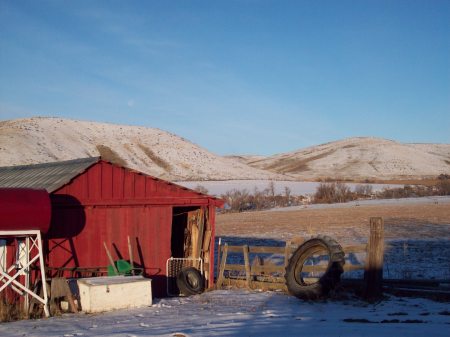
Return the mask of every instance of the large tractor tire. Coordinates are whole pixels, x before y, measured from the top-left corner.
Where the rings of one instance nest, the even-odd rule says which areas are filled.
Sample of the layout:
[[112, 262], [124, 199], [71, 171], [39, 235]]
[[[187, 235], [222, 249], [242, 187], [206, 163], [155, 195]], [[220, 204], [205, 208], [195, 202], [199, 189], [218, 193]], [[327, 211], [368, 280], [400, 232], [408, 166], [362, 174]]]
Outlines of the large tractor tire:
[[199, 270], [193, 267], [185, 267], [178, 273], [176, 282], [178, 287], [180, 291], [183, 295], [188, 296], [199, 294], [203, 292], [205, 288], [205, 284], [204, 279]]
[[[285, 275], [286, 283], [289, 293], [301, 299], [316, 299], [325, 297], [340, 281], [340, 277], [343, 272], [343, 266], [345, 262], [345, 255], [340, 245], [333, 239], [327, 236], [318, 236], [305, 242], [294, 252], [287, 265]], [[314, 271], [314, 268], [320, 272]]]

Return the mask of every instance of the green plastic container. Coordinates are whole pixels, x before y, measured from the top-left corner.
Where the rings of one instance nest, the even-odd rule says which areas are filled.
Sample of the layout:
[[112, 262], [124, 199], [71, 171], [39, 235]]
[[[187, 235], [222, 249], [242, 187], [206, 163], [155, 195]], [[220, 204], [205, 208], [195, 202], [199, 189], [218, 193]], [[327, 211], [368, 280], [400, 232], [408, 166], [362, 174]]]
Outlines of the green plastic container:
[[108, 265], [107, 269], [108, 275], [109, 276], [113, 276], [122, 275], [131, 276], [133, 267], [132, 266], [128, 261], [124, 260], [117, 260], [116, 262], [115, 260], [115, 265], [118, 271], [118, 273], [117, 274], [112, 265]]

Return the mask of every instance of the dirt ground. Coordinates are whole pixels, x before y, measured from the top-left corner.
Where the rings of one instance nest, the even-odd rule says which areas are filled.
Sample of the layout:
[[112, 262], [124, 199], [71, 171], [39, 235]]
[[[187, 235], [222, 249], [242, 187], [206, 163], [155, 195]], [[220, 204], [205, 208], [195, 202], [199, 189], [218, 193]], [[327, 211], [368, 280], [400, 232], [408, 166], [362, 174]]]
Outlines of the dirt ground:
[[450, 202], [436, 204], [428, 203], [424, 204], [366, 205], [334, 208], [312, 209], [305, 208], [291, 211], [262, 211], [218, 214], [216, 221], [217, 225], [216, 236], [260, 237], [287, 240], [296, 237], [308, 237], [319, 234], [333, 235], [340, 243], [366, 242], [369, 234], [369, 217], [383, 217], [385, 224], [385, 239], [415, 239], [419, 240], [430, 239], [450, 240]]

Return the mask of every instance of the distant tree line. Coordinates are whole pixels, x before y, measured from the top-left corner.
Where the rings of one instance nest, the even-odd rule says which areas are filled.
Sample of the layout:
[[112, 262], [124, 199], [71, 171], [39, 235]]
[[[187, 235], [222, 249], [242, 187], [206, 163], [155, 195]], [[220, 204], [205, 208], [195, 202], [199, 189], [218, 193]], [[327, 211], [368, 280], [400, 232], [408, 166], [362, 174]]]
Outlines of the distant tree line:
[[393, 188], [386, 188], [374, 194], [372, 185], [359, 185], [355, 187], [354, 191], [351, 191], [350, 187], [344, 183], [337, 182], [329, 183], [321, 183], [317, 188], [312, 200], [312, 203], [338, 203], [370, 198], [373, 199], [384, 199], [401, 198], [450, 195], [450, 175], [444, 174], [438, 175], [437, 183], [433, 186], [411, 185], [404, 185], [403, 187]]
[[391, 198], [423, 197], [428, 196], [441, 196], [450, 195], [450, 175], [446, 174], [442, 174], [438, 176], [437, 182], [434, 186], [411, 185], [405, 185], [404, 187], [400, 188], [385, 189], [377, 194], [377, 198], [382, 198], [386, 199]]
[[[277, 207], [283, 207], [301, 205], [306, 197], [302, 196], [292, 195], [290, 187], [285, 186], [282, 194], [276, 192], [274, 182], [270, 182], [266, 188], [262, 190], [256, 188], [251, 192], [246, 189], [239, 190], [235, 189], [228, 191], [219, 197], [225, 201], [225, 211], [234, 212], [238, 212], [254, 210], [262, 210]], [[208, 190], [204, 187], [198, 184], [194, 189], [199, 192], [207, 194]]]
[[298, 205], [302, 204], [303, 196], [293, 196], [289, 187], [285, 186], [282, 194], [277, 194], [275, 190], [275, 186], [273, 182], [270, 182], [267, 188], [260, 190], [256, 188], [251, 192], [245, 189], [241, 190], [234, 189], [225, 193], [220, 196], [225, 202], [229, 211], [234, 212], [239, 212], [253, 210], [261, 210], [279, 207], [284, 207]]
[[[292, 195], [291, 189], [285, 185], [283, 193], [276, 193], [274, 182], [270, 182], [265, 190], [260, 190], [256, 188], [251, 192], [246, 189], [241, 190], [235, 189], [228, 191], [220, 196], [225, 202], [225, 211], [232, 212], [239, 212], [255, 210], [263, 210], [272, 208], [302, 205], [312, 203], [341, 203], [355, 200], [370, 199], [382, 199], [433, 196], [446, 195], [450, 195], [450, 175], [442, 174], [438, 177], [436, 185], [432, 186], [412, 185], [407, 185], [397, 188], [387, 188], [375, 193], [371, 184], [364, 184], [358, 185], [352, 190], [349, 185], [341, 182], [324, 182], [319, 184], [314, 194], [311, 198], [300, 195]], [[199, 184], [195, 189], [199, 192], [207, 194], [208, 190]]]

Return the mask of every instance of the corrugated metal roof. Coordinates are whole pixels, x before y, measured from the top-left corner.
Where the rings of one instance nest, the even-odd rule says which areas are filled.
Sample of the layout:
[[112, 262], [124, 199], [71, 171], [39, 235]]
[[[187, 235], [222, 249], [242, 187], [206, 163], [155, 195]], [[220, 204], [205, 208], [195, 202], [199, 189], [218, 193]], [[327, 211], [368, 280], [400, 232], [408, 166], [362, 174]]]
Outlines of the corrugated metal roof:
[[99, 156], [79, 159], [41, 164], [26, 165], [5, 167], [0, 167], [0, 188], [23, 188], [46, 189], [48, 193], [50, 193], [58, 189], [71, 181], [75, 177], [83, 172], [92, 165], [98, 162], [100, 160]]

